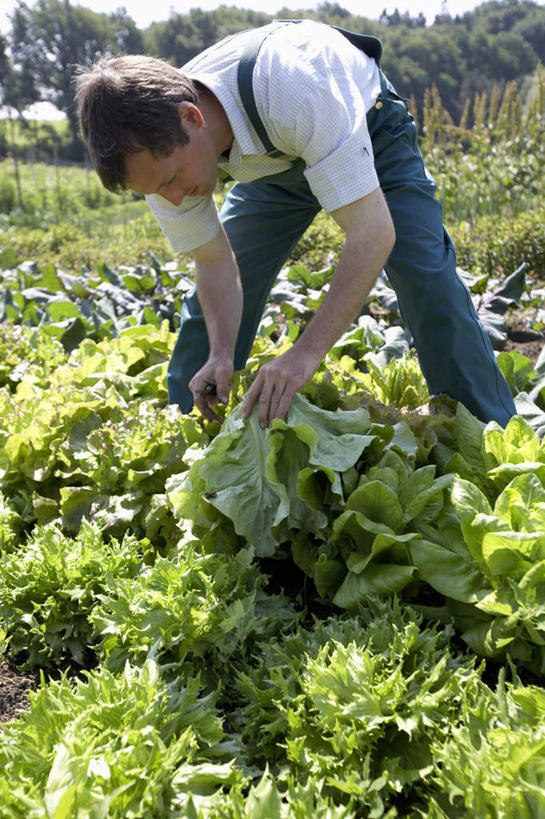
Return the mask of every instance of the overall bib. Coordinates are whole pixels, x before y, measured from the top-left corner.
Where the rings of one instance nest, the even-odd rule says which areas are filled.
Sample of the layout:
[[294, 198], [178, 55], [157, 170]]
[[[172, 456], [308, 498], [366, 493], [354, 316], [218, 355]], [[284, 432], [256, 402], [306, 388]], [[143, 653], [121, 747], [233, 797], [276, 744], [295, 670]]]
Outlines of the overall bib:
[[[411, 333], [430, 394], [446, 393], [458, 400], [483, 421], [495, 420], [503, 426], [516, 411], [511, 392], [497, 365], [490, 341], [476, 314], [469, 292], [456, 272], [455, 249], [443, 225], [441, 205], [435, 196], [436, 184], [426, 170], [417, 143], [417, 130], [406, 104], [381, 72], [381, 91], [367, 117], [377, 174], [395, 226], [396, 242], [384, 270], [397, 296], [402, 319]], [[244, 297], [242, 318], [235, 351], [235, 369], [243, 368], [250, 353], [268, 295], [282, 266], [321, 208], [304, 177], [305, 161], [296, 159], [289, 170], [248, 183], [238, 183], [228, 192], [219, 216], [238, 262]], [[169, 366], [167, 379], [170, 403], [178, 403], [183, 412], [189, 412], [194, 402], [187, 383], [209, 357], [208, 335], [195, 290], [185, 300], [180, 331]], [[269, 154], [276, 155], [255, 105], [251, 76], [264, 34], [259, 29], [240, 60], [238, 79], [240, 93], [247, 114]], [[340, 30], [351, 42], [379, 63], [382, 44], [375, 38]]]

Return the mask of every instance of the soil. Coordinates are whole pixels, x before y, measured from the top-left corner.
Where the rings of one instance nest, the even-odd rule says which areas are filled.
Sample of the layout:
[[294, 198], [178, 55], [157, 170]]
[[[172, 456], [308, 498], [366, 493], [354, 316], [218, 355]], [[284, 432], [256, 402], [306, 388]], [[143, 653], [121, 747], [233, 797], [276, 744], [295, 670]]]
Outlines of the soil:
[[504, 348], [505, 351], [517, 350], [522, 354], [531, 359], [534, 365], [542, 350], [545, 343], [545, 333], [532, 331], [528, 327], [526, 319], [526, 314], [523, 309], [512, 311], [507, 317], [508, 338]]
[[[39, 677], [25, 672], [21, 672], [8, 663], [2, 663], [0, 667], [0, 723], [13, 719], [29, 707], [29, 692], [39, 684]], [[508, 334], [508, 339], [504, 349], [508, 351], [516, 349], [535, 363], [541, 352], [545, 343], [545, 334], [532, 331], [528, 329], [524, 310], [514, 310], [507, 316]]]
[[15, 718], [23, 711], [29, 707], [29, 691], [37, 687], [39, 680], [38, 676], [27, 672], [21, 672], [8, 663], [0, 663], [0, 722], [5, 722]]

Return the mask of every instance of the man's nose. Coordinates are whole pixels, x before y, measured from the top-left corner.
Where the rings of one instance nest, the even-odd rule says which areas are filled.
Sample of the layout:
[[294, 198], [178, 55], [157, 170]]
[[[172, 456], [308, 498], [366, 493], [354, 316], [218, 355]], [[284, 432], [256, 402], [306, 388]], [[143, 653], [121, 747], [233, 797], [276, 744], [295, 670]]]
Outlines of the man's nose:
[[180, 206], [185, 196], [185, 192], [181, 191], [173, 191], [171, 192], [165, 192], [161, 195], [168, 201], [175, 206]]

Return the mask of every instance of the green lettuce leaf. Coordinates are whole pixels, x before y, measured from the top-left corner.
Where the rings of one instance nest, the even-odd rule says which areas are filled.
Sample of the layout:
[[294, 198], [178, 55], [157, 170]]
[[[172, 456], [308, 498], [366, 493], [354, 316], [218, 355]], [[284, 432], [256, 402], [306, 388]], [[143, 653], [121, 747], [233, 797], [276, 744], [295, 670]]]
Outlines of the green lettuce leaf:
[[232, 411], [220, 432], [190, 469], [180, 495], [175, 495], [180, 482], [169, 483], [169, 497], [179, 515], [191, 515], [203, 526], [207, 518], [206, 505], [213, 507], [232, 521], [235, 531], [254, 547], [258, 556], [272, 555], [293, 528], [301, 528], [319, 534], [327, 524], [326, 513], [308, 504], [310, 472], [324, 472], [334, 495], [341, 496], [340, 478], [332, 477], [332, 472], [343, 473], [357, 462], [362, 453], [376, 438], [367, 433], [369, 426], [368, 414], [363, 410], [328, 412], [312, 405], [303, 396], [295, 395], [286, 420], [274, 419], [270, 429], [262, 429], [259, 424], [256, 409], [246, 421], [242, 418], [242, 406]]

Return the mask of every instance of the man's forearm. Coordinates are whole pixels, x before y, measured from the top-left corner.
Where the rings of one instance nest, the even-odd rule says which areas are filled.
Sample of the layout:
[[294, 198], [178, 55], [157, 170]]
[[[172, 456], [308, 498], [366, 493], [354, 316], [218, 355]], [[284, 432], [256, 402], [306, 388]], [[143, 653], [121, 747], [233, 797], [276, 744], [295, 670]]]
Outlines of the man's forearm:
[[207, 361], [194, 375], [189, 383], [196, 405], [206, 419], [221, 421], [221, 417], [214, 412], [213, 406], [219, 402], [226, 403], [229, 397], [230, 381], [234, 367], [234, 353], [242, 314], [242, 291], [237, 264], [224, 232], [221, 228], [216, 237], [210, 242], [194, 251], [197, 291], [206, 326], [210, 349]]
[[202, 249], [194, 253], [195, 263], [197, 292], [205, 321], [208, 335], [211, 357], [229, 357], [233, 359], [235, 346], [239, 329], [242, 311], [242, 290], [236, 261], [222, 230], [207, 253]]
[[318, 311], [309, 323], [296, 345], [300, 354], [312, 356], [320, 362], [357, 315], [387, 260], [392, 248], [395, 236], [388, 212], [381, 214], [379, 209], [375, 221], [361, 225], [357, 222], [347, 224], [347, 239], [328, 291]]
[[210, 357], [229, 356], [232, 360], [240, 324], [242, 309], [242, 294], [238, 273], [230, 269], [215, 268], [211, 269], [197, 265], [196, 272], [197, 291], [206, 325], [210, 349]]

